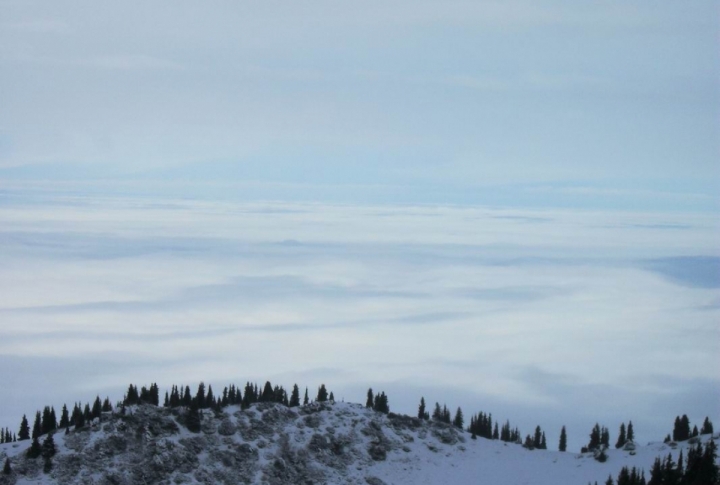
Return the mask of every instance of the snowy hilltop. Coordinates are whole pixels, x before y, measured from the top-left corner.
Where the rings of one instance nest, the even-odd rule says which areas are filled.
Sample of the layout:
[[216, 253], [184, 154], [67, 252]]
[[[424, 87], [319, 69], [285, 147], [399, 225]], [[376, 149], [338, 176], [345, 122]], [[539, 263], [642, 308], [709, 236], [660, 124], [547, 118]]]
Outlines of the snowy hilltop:
[[191, 410], [185, 407], [162, 407], [149, 404], [130, 405], [119, 411], [106, 412], [78, 429], [72, 426], [41, 438], [35, 443], [42, 443], [37, 457], [32, 457], [30, 440], [0, 444], [0, 457], [10, 472], [0, 474], [0, 484], [278, 484], [352, 484], [365, 485], [467, 483], [500, 484], [570, 484], [605, 483], [609, 475], [617, 477], [622, 467], [634, 467], [648, 474], [656, 459], [689, 451], [693, 442], [708, 442], [713, 436], [704, 435], [682, 443], [654, 443], [606, 450], [607, 459], [600, 463], [591, 452], [581, 454], [543, 450], [529, 450], [518, 444], [478, 437], [444, 422], [375, 411], [362, 405], [327, 401], [292, 407], [270, 402], [255, 403], [248, 407], [232, 405], [219, 409], [199, 409], [199, 429], [193, 430]]

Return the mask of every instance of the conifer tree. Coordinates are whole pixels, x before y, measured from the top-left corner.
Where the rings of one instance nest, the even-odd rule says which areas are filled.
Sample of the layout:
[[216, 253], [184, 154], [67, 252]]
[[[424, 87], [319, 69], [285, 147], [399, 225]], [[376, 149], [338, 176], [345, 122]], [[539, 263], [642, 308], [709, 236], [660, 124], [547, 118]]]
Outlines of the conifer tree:
[[50, 431], [55, 431], [57, 428], [57, 420], [56, 413], [54, 409], [51, 405], [50, 410], [48, 422]]
[[130, 384], [126, 395], [124, 401], [124, 405], [134, 405], [139, 403], [139, 394], [136, 386]]
[[149, 403], [155, 406], [159, 406], [160, 402], [160, 393], [158, 385], [156, 383], [152, 383], [150, 387], [149, 398]]
[[6, 475], [10, 475], [12, 472], [11, 464], [8, 456], [6, 458], [3, 469], [3, 474]]
[[52, 458], [56, 453], [56, 447], [53, 436], [53, 432], [49, 432], [46, 436], [45, 440], [43, 441], [42, 448], [42, 456], [47, 459], [48, 458]]
[[715, 484], [720, 483], [720, 471], [717, 464], [717, 447], [714, 440], [712, 439], [707, 442], [704, 453], [702, 455], [702, 460], [698, 476], [699, 474], [700, 483]]
[[590, 436], [590, 440], [587, 448], [589, 451], [593, 451], [599, 447], [601, 443], [601, 430], [599, 424], [596, 423], [591, 432]]
[[272, 402], [274, 399], [274, 393], [273, 388], [270, 382], [266, 381], [261, 394], [259, 397], [259, 401], [262, 402]]
[[626, 431], [625, 424], [621, 423], [619, 431], [618, 439], [615, 445], [616, 450], [617, 449], [621, 448], [625, 444], [626, 440]]
[[417, 417], [420, 419], [426, 419], [425, 417], [426, 413], [425, 409], [426, 405], [425, 404], [424, 397], [421, 397], [421, 400], [418, 409], [418, 413]]
[[205, 404], [207, 408], [214, 408], [216, 403], [215, 402], [215, 398], [214, 394], [212, 390], [212, 386], [208, 385], [207, 395], [206, 396], [205, 400]]
[[92, 419], [91, 409], [90, 408], [89, 403], [86, 403], [86, 404], [83, 411], [83, 415], [86, 422], [91, 421]]
[[385, 414], [389, 414], [389, 407], [387, 395], [383, 392], [376, 395], [374, 400], [373, 409], [378, 412], [381, 412]]
[[714, 431], [712, 423], [707, 416], [704, 421], [701, 429], [700, 434], [713, 434]]
[[634, 430], [633, 426], [632, 421], [629, 421], [627, 428], [626, 442], [627, 441], [634, 441]]
[[191, 405], [192, 398], [191, 396], [191, 392], [189, 386], [186, 385], [184, 391], [183, 391], [181, 400], [180, 405], [188, 407]]
[[188, 430], [195, 433], [199, 433], [201, 429], [201, 418], [197, 401], [197, 399], [193, 399], [189, 407], [187, 412], [186, 423]]
[[565, 452], [567, 448], [567, 439], [566, 430], [565, 426], [562, 426], [560, 435], [559, 444], [559, 451], [561, 452]]
[[533, 447], [536, 448], [540, 449], [541, 447], [542, 433], [540, 425], [536, 426], [536, 427], [533, 439]]
[[102, 410], [102, 404], [98, 394], [95, 400], [91, 411], [91, 415], [93, 419], [102, 417], [101, 416]]
[[28, 421], [25, 414], [23, 417], [21, 423], [18, 434], [18, 439], [22, 441], [22, 440], [26, 440], [30, 439], [30, 433]]
[[39, 437], [42, 433], [41, 419], [41, 415], [39, 411], [37, 411], [33, 427], [32, 434], [32, 438], [34, 439]]
[[673, 441], [682, 441], [687, 440], [690, 436], [690, 427], [689, 420], [686, 414], [681, 417], [676, 417], [673, 432]]
[[432, 417], [432, 419], [438, 421], [442, 421], [442, 411], [440, 407], [438, 402], [436, 402]]
[[533, 450], [535, 448], [534, 446], [534, 442], [533, 437], [532, 437], [528, 434], [525, 439], [523, 446], [524, 447], [527, 449]]
[[32, 459], [36, 458], [40, 456], [42, 452], [42, 448], [39, 442], [37, 437], [34, 437], [30, 446], [27, 451], [27, 456]]
[[316, 401], [321, 402], [326, 402], [328, 399], [328, 393], [326, 388], [324, 384], [320, 384], [322, 385], [318, 388], [317, 398], [316, 396]]
[[329, 397], [329, 401], [333, 403], [335, 402], [335, 398], [333, 393], [331, 390]]
[[70, 424], [69, 414], [68, 411], [66, 404], [63, 404], [63, 407], [61, 412], [61, 416], [59, 424], [59, 428], [67, 428]]
[[195, 398], [196, 402], [197, 400], [197, 405], [199, 409], [203, 409], [206, 407], [205, 398], [206, 400], [205, 393], [205, 386], [204, 382], [201, 381], [198, 386], [198, 389]]
[[542, 433], [540, 445], [540, 449], [544, 449], [543, 450], [547, 449], [547, 444], [546, 437], [544, 431]]
[[295, 383], [293, 387], [293, 388], [289, 402], [289, 407], [296, 407], [300, 405], [299, 388]]
[[374, 401], [372, 388], [369, 388], [367, 394], [366, 404], [366, 408], [373, 408], [374, 404]]
[[601, 443], [605, 448], [609, 448], [610, 437], [609, 436], [609, 432], [607, 428], [603, 427], [601, 433]]
[[308, 389], [306, 386], [305, 392], [304, 394], [303, 405], [307, 405], [309, 404], [309, 400]]
[[458, 407], [456, 411], [455, 416], [453, 420], [453, 425], [459, 429], [463, 429], [464, 421], [464, 419], [462, 411], [460, 407]]

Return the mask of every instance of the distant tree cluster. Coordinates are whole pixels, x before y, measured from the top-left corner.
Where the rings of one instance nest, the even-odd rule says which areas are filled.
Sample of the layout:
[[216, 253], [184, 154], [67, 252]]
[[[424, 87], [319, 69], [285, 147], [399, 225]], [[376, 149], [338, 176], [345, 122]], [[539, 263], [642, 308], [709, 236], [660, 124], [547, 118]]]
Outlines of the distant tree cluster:
[[443, 422], [449, 425], [452, 421], [452, 416], [450, 411], [445, 404], [441, 409], [439, 403], [436, 402], [434, 410], [432, 414], [432, 419], [436, 421]]
[[544, 432], [538, 424], [535, 430], [534, 436], [527, 435], [523, 444], [524, 447], [528, 449], [547, 449], [546, 437]]
[[627, 429], [624, 423], [621, 423], [618, 436], [618, 439], [614, 447], [618, 449], [622, 447], [628, 442], [634, 441], [634, 430], [633, 426], [632, 421], [628, 421]]
[[698, 430], [697, 426], [693, 426], [691, 431], [689, 418], [684, 414], [682, 417], [678, 416], [675, 419], [672, 435], [668, 434], [665, 439], [665, 442], [676, 441], [674, 442], [684, 441], [692, 437], [697, 437], [698, 435], [713, 434], [714, 431], [712, 423], [708, 417], [705, 418], [701, 430]]
[[600, 425], [596, 423], [592, 430], [590, 434], [590, 438], [589, 442], [587, 446], [582, 448], [582, 452], [594, 451], [609, 448], [610, 437], [608, 429], [605, 427], [600, 427]]
[[378, 394], [374, 395], [372, 388], [369, 388], [367, 394], [366, 407], [372, 409], [377, 412], [388, 414], [390, 411], [388, 398], [384, 391]]
[[469, 425], [467, 431], [474, 435], [488, 439], [499, 439], [498, 423], [494, 423], [494, 429], [493, 426], [492, 414], [485, 414], [483, 411], [471, 416]]
[[[247, 382], [242, 391], [239, 386], [231, 385], [224, 387], [221, 395], [216, 396], [211, 385], [205, 386], [204, 382], [200, 383], [193, 396], [189, 386], [181, 386], [173, 385], [170, 392], [165, 394], [164, 406], [171, 408], [195, 406], [199, 409], [214, 409], [219, 410], [230, 405], [240, 405], [244, 410], [257, 402], [274, 402], [290, 407], [295, 407], [300, 405], [299, 387], [295, 384], [289, 396], [285, 389], [278, 385], [274, 386], [268, 380], [261, 389], [257, 384]], [[317, 400], [322, 401], [328, 400], [327, 392], [323, 384], [318, 391]], [[305, 405], [309, 402], [306, 388], [305, 395]]]
[[130, 385], [123, 401], [124, 406], [135, 405], [143, 403], [159, 406], [159, 389], [156, 383], [152, 383], [150, 388], [142, 387], [139, 392], [137, 387], [131, 384]]
[[16, 435], [12, 434], [9, 429], [10, 428], [5, 428], [4, 430], [0, 429], [0, 444], [9, 443], [17, 441], [17, 439]]

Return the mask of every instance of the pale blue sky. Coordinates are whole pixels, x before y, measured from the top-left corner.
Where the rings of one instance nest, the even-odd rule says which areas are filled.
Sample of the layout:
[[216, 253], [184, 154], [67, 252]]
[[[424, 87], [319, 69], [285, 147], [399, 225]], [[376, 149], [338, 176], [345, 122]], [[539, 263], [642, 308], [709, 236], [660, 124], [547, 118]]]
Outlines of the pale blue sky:
[[467, 203], [718, 210], [720, 112], [718, 38], [720, 18], [716, 2], [378, 2], [174, 2], [170, 4], [82, 2], [3, 1], [0, 23], [0, 181], [121, 179], [142, 193], [197, 197], [243, 193], [247, 199], [336, 200], [355, 202]]

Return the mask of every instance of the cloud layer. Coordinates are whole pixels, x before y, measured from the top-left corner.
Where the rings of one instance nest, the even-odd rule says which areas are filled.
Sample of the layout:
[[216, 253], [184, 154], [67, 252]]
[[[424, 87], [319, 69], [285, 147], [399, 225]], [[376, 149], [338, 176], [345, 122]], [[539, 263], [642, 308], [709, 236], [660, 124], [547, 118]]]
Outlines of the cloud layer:
[[[550, 431], [566, 422], [589, 427], [602, 416], [611, 427], [632, 418], [642, 439], [661, 438], [677, 413], [716, 414], [718, 317], [720, 296], [716, 279], [718, 223], [712, 216], [569, 211], [511, 210], [453, 207], [393, 207], [305, 204], [243, 204], [76, 197], [55, 199], [47, 204], [8, 203], [0, 208], [0, 351], [3, 381], [50, 379], [42, 386], [57, 406], [99, 390], [119, 398], [127, 383], [157, 380], [162, 386], [205, 379], [217, 385], [265, 378], [314, 386], [323, 380], [348, 399], [360, 400], [367, 385], [380, 386], [390, 393], [395, 409], [412, 413], [419, 395], [400, 395], [401, 391], [423, 393], [428, 401], [446, 400], [469, 411], [483, 409], [530, 427], [537, 415]], [[35, 392], [0, 395], [0, 417], [6, 426], [43, 404]]]

